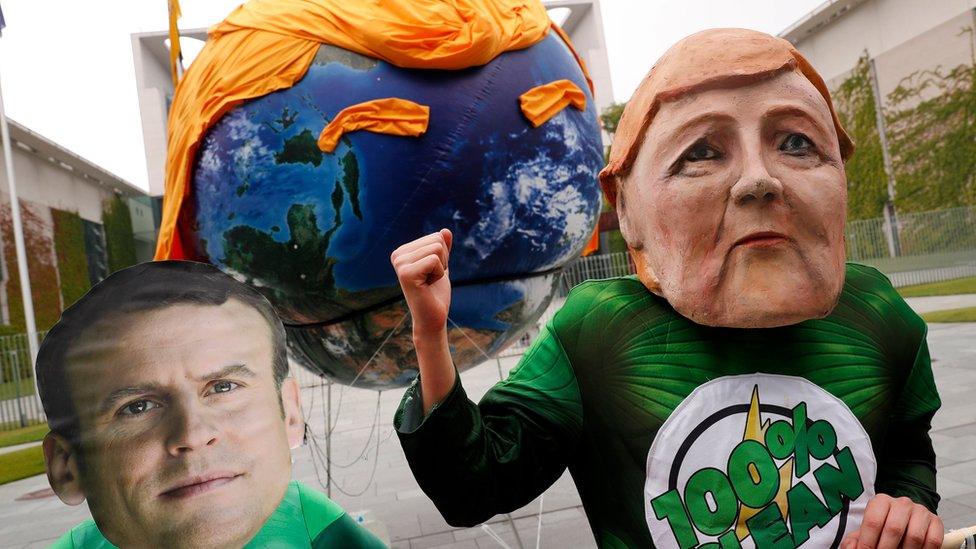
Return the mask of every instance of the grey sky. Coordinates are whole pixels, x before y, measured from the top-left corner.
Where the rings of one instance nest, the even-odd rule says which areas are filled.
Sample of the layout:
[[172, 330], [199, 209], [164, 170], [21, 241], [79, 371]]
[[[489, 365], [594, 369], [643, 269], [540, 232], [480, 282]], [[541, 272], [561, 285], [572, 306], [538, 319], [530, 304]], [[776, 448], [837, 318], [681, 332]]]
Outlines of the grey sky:
[[[147, 188], [147, 178], [129, 34], [167, 29], [167, 0], [0, 0], [7, 23], [0, 42], [0, 76], [8, 116], [136, 185]], [[776, 34], [819, 5], [824, 0], [600, 0], [615, 100], [625, 102], [653, 62], [675, 41], [691, 33], [710, 27], [745, 27]], [[241, 0], [181, 0], [182, 13], [181, 28], [207, 27], [223, 19]]]

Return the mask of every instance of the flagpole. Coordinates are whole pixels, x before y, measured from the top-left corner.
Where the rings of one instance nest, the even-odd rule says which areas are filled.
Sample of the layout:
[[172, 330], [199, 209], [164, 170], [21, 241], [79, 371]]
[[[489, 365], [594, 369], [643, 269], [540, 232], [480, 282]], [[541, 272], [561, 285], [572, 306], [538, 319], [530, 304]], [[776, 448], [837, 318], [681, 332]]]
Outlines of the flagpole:
[[[38, 342], [33, 303], [26, 254], [19, 203], [14, 176], [14, 170], [10, 135], [3, 102], [2, 84], [0, 86], [0, 136], [3, 142], [3, 148], [11, 207], [12, 225], [14, 236], [20, 283], [24, 309], [25, 322], [32, 365], [35, 364], [38, 351]], [[32, 376], [35, 386], [35, 393], [37, 395], [36, 376]]]
[[183, 75], [184, 69], [182, 65], [182, 57], [180, 37], [178, 26], [178, 21], [181, 16], [181, 9], [179, 5], [179, 0], [168, 0], [169, 29], [170, 51], [170, 66], [174, 89]]

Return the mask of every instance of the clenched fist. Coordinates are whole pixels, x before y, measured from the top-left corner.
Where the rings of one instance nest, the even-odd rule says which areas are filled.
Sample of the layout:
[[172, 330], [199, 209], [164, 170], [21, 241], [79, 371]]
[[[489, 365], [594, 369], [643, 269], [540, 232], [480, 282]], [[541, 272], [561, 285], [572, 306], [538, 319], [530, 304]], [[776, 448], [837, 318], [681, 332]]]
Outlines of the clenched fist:
[[448, 343], [447, 322], [451, 298], [451, 287], [448, 268], [449, 255], [453, 237], [451, 231], [444, 229], [406, 244], [392, 252], [391, 259], [413, 320], [413, 337], [420, 373], [421, 392], [425, 414], [448, 394], [454, 385], [456, 375]]
[[413, 318], [413, 329], [415, 337], [419, 335], [436, 334], [445, 329], [451, 300], [451, 288], [448, 273], [449, 254], [452, 242], [452, 233], [447, 229], [442, 229], [438, 232], [428, 235], [401, 246], [392, 253], [391, 259], [408, 306]]

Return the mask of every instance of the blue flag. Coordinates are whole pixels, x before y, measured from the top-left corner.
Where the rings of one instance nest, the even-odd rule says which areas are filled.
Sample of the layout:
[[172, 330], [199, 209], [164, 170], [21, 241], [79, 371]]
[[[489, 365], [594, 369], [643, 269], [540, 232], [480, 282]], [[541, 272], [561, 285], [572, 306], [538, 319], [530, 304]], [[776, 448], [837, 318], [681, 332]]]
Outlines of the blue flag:
[[2, 36], [2, 31], [5, 26], [5, 22], [2, 11], [2, 8], [0, 8], [0, 36]]

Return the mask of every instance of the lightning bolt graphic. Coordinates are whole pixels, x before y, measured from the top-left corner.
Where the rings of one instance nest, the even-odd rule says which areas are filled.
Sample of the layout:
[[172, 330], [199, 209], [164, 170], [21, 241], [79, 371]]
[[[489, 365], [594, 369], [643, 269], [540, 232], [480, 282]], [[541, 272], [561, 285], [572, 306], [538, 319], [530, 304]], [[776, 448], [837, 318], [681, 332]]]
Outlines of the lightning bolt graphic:
[[[764, 445], [765, 432], [770, 424], [770, 419], [763, 422], [760, 413], [760, 406], [758, 385], [755, 385], [752, 393], [750, 405], [747, 415], [742, 441], [753, 440]], [[787, 516], [788, 509], [787, 492], [792, 485], [793, 459], [791, 456], [779, 469], [780, 484], [774, 500], [780, 509], [783, 517]], [[750, 535], [745, 522], [762, 510], [739, 504], [736, 534], [740, 542]], [[759, 482], [759, 474], [754, 465], [750, 465], [749, 472], [754, 482]]]

